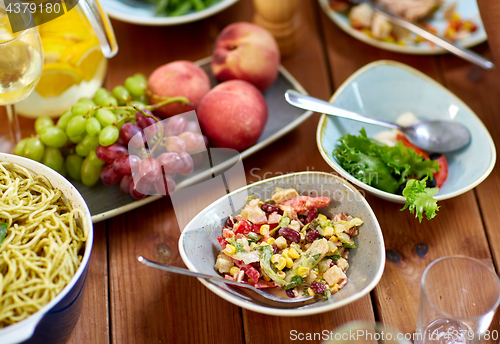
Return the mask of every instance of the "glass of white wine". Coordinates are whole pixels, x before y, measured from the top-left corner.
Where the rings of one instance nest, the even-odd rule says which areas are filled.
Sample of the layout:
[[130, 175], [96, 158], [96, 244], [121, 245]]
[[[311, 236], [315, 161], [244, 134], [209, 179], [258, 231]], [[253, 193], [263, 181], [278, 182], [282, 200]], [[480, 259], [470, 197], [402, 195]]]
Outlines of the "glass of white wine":
[[[7, 152], [11, 152], [16, 144], [20, 139], [21, 134], [14, 107], [15, 103], [27, 97], [34, 89], [40, 77], [43, 65], [43, 51], [41, 41], [36, 27], [33, 23], [31, 12], [27, 9], [25, 4], [21, 3], [17, 7], [16, 0], [10, 0], [8, 4], [5, 0], [0, 0], [0, 106], [5, 105], [7, 109], [7, 113], [10, 133], [10, 140], [0, 136], [0, 151]], [[15, 14], [17, 23], [22, 23], [24, 30], [17, 32], [13, 32], [10, 24], [9, 17], [7, 12], [9, 8], [16, 8], [21, 9]]]

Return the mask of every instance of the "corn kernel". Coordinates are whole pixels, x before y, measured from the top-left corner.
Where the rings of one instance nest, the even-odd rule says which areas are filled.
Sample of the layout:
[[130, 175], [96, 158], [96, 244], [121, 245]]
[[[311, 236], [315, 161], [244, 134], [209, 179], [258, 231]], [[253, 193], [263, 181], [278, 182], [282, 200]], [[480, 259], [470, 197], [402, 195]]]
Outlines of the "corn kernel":
[[[283, 270], [285, 268], [286, 264], [286, 259], [282, 256], [279, 257], [279, 262], [276, 267], [279, 270]], [[293, 267], [293, 263], [292, 261], [292, 265]]]
[[298, 268], [297, 272], [300, 277], [305, 278], [309, 275], [310, 269], [307, 267], [302, 267], [302, 266]]
[[331, 293], [333, 294], [337, 292], [338, 292], [339, 288], [339, 286], [340, 285], [336, 284], [330, 288]]
[[256, 283], [252, 280], [254, 279], [249, 278], [248, 281], [248, 283], [252, 284]]
[[457, 12], [453, 12], [451, 16], [450, 17], [450, 21], [457, 21], [457, 22], [461, 20], [460, 14]]
[[266, 281], [270, 281], [271, 280], [268, 276], [264, 274], [263, 277], [264, 280]]
[[286, 277], [286, 273], [282, 271], [280, 271], [277, 273], [278, 277], [279, 277], [283, 279]]
[[307, 289], [309, 296], [315, 296], [315, 292], [310, 288]]
[[398, 40], [397, 43], [397, 45], [404, 46], [406, 46], [406, 42], [402, 40]]
[[271, 238], [268, 239], [267, 242], [270, 246], [271, 245], [275, 242], [275, 239], [271, 237]]
[[271, 262], [277, 266], [275, 267], [279, 270], [283, 270], [286, 265], [286, 261], [284, 257], [278, 254], [272, 255]]
[[234, 277], [240, 270], [241, 269], [235, 266], [234, 266], [232, 267], [231, 267], [229, 272], [231, 276], [233, 276]]
[[447, 37], [453, 38], [455, 37], [457, 32], [456, 31], [456, 30], [450, 27], [447, 29], [446, 30], [444, 35]]
[[463, 24], [462, 29], [470, 32], [471, 30], [472, 32], [473, 27], [474, 27], [472, 22], [470, 21], [465, 21]]
[[228, 244], [223, 251], [225, 253], [228, 255], [234, 255], [236, 252], [236, 250], [234, 246], [230, 244]]
[[260, 228], [260, 234], [264, 236], [270, 235], [269, 234], [270, 226], [268, 225], [262, 225]]
[[329, 240], [333, 242], [337, 242], [339, 239], [335, 236], [331, 236]]
[[327, 220], [327, 217], [325, 215], [321, 214], [318, 215], [318, 219], [319, 221], [323, 221]]
[[301, 256], [298, 253], [295, 248], [291, 247], [288, 251], [288, 256], [292, 259], [297, 259]]
[[334, 232], [333, 228], [334, 227], [328, 226], [324, 228], [324, 236], [328, 236], [326, 237], [332, 236]]
[[292, 268], [294, 263], [293, 264], [293, 260], [291, 258], [287, 257], [285, 257], [286, 265], [287, 268]]

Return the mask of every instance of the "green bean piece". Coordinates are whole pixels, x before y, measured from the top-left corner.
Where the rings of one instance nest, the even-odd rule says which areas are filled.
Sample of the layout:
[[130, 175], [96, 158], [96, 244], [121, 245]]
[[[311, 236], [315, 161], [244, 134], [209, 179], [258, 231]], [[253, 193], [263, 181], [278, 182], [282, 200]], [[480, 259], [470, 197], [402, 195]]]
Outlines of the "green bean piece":
[[206, 8], [202, 0], [191, 0], [191, 2], [194, 7], [196, 11], [201, 11]]
[[170, 16], [180, 16], [186, 14], [190, 9], [191, 11], [191, 3], [190, 1], [186, 1], [179, 5], [175, 10], [170, 13]]

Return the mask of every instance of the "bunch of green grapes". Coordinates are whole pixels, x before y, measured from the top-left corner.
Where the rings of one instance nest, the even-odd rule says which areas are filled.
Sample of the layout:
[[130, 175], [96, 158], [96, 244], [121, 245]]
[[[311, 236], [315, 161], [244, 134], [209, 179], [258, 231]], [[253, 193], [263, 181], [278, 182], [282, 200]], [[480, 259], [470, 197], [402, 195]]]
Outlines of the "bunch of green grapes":
[[59, 118], [56, 124], [50, 117], [39, 117], [35, 122], [35, 129], [37, 136], [23, 139], [17, 144], [13, 153], [40, 162], [62, 174], [89, 186], [93, 185], [98, 182], [103, 167], [105, 163], [96, 156], [96, 149], [100, 146], [106, 147], [113, 145], [119, 138], [119, 129], [127, 122], [134, 122], [135, 110], [120, 108], [126, 105], [141, 108], [148, 104], [146, 93], [147, 78], [141, 74], [136, 74], [125, 79], [125, 86], [116, 86], [111, 93], [104, 88], [100, 88], [95, 94], [94, 99], [82, 98]]

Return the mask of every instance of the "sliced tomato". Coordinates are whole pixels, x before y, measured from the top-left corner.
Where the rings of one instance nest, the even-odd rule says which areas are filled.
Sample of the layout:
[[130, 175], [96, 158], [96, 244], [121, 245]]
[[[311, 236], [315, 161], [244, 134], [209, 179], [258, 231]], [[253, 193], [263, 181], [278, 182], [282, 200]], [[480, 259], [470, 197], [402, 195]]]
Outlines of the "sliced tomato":
[[260, 227], [263, 225], [257, 224], [252, 224], [252, 226], [251, 231], [255, 233], [260, 234]]
[[241, 233], [242, 234], [247, 234], [251, 231], [251, 227], [249, 223], [246, 220], [242, 219], [238, 222], [237, 228], [234, 231], [235, 234]]
[[234, 237], [234, 232], [230, 229], [226, 227], [223, 227], [223, 238], [225, 239], [229, 238]]
[[443, 155], [442, 155], [438, 158], [434, 160], [438, 161], [440, 170], [435, 172], [434, 173], [434, 177], [436, 181], [436, 186], [440, 188], [443, 185], [447, 178], [448, 174], [448, 164], [445, 156]]
[[398, 133], [396, 137], [397, 140], [402, 142], [405, 146], [411, 148], [415, 150], [415, 152], [423, 157], [427, 160], [429, 159], [429, 157], [426, 152], [412, 144], [406, 137], [404, 134]]

